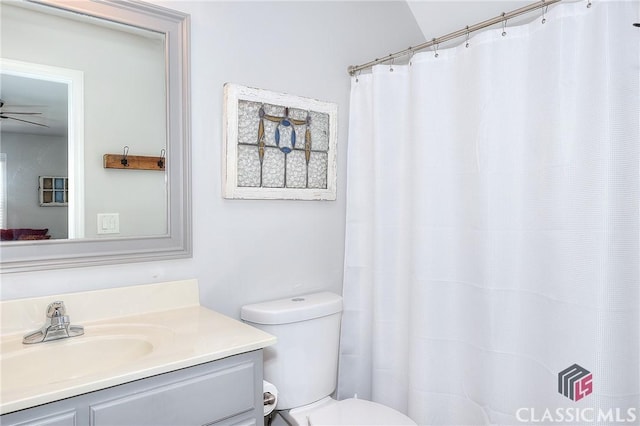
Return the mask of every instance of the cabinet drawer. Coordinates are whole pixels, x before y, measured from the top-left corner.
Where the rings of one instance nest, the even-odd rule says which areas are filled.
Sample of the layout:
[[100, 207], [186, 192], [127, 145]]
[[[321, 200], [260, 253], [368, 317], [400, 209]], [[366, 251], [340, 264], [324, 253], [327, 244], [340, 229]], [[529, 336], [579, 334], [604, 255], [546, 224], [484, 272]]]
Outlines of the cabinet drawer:
[[[224, 419], [224, 420], [206, 425], [207, 426], [257, 426], [256, 419], [247, 414], [236, 416], [236, 417]], [[262, 426], [264, 422], [260, 421], [260, 426]]]
[[3, 426], [77, 426], [75, 410], [70, 412], [54, 414], [22, 421], [7, 421], [5, 424], [4, 417], [0, 422]]
[[156, 426], [193, 425], [202, 425], [218, 421], [254, 409], [254, 363], [246, 363], [147, 389], [140, 392], [90, 405], [91, 425], [97, 426], [116, 425], [152, 425]]

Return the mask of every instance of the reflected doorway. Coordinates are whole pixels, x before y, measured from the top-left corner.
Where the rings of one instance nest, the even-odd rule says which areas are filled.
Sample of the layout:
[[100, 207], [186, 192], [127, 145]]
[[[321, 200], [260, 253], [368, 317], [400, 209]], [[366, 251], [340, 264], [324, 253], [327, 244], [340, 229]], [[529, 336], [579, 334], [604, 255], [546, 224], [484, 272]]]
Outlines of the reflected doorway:
[[[48, 237], [55, 239], [80, 238], [84, 237], [83, 128], [83, 73], [79, 71], [5, 59], [0, 59], [0, 98], [4, 102], [0, 124], [1, 138], [1, 151], [6, 154], [6, 200], [7, 221], [2, 228], [48, 230]], [[44, 188], [46, 183], [64, 181], [64, 192], [60, 193], [54, 188]], [[51, 195], [62, 196], [57, 202], [45, 202]]]

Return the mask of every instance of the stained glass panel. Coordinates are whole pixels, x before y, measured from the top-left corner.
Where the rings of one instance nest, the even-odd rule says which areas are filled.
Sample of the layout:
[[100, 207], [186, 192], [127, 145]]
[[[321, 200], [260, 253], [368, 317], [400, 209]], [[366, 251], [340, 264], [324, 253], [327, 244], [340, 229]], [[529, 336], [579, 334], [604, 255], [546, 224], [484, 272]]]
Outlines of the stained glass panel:
[[[225, 85], [225, 94], [227, 101], [225, 105], [226, 141], [227, 156], [226, 161], [224, 195], [241, 198], [335, 199], [335, 136], [337, 108], [334, 104], [234, 85]], [[281, 188], [282, 192], [274, 191]]]
[[[238, 186], [245, 187], [289, 188], [327, 188], [327, 152], [329, 148], [329, 114], [272, 104], [240, 100], [238, 104]], [[265, 151], [260, 153], [261, 144]], [[312, 165], [311, 158], [316, 158]], [[309, 155], [309, 161], [305, 158]]]

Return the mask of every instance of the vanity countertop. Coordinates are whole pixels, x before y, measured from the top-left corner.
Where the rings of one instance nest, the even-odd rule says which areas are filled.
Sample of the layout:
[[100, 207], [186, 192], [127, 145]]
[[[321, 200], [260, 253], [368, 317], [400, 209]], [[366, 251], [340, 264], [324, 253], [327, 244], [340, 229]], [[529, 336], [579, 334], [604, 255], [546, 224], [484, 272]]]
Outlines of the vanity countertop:
[[[0, 318], [3, 322], [0, 344], [0, 415], [11, 412], [171, 371], [196, 365], [263, 348], [275, 343], [275, 337], [260, 330], [199, 305], [197, 284], [195, 280], [184, 281], [62, 295], [0, 303]], [[55, 300], [64, 300], [71, 323], [85, 326], [85, 335], [76, 337], [29, 345], [22, 344], [22, 334], [42, 326], [46, 305]]]

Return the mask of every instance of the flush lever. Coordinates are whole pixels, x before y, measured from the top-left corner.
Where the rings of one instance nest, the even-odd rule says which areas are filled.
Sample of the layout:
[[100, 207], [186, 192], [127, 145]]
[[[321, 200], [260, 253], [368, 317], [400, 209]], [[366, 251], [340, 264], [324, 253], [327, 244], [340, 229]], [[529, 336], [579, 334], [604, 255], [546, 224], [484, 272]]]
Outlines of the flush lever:
[[268, 405], [273, 405], [276, 401], [276, 397], [270, 392], [265, 392], [263, 395], [263, 403], [265, 406]]

